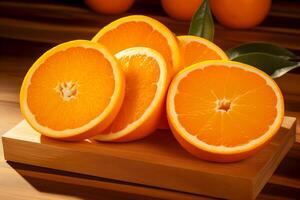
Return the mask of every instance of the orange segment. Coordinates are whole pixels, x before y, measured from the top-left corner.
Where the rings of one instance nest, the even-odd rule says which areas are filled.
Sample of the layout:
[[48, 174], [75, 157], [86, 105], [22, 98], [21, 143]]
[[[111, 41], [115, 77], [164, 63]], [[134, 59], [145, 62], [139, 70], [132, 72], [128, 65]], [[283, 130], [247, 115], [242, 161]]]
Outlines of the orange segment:
[[137, 140], [146, 136], [153, 132], [157, 127], [160, 118], [165, 95], [167, 90], [169, 77], [168, 77], [167, 64], [161, 55], [156, 51], [149, 48], [141, 47], [136, 47], [127, 49], [116, 54], [116, 56], [119, 61], [126, 76], [126, 93], [122, 107], [116, 118], [109, 128], [105, 130], [102, 134], [96, 136], [95, 139], [102, 141], [116, 141], [116, 142]]
[[59, 45], [48, 51], [35, 62], [28, 72], [23, 82], [20, 95], [21, 97], [20, 102], [21, 110], [25, 118], [36, 130], [49, 137], [69, 139], [82, 139], [96, 134], [109, 125], [116, 115], [121, 105], [124, 95], [125, 81], [122, 72], [119, 68], [117, 62], [114, 58], [103, 46], [87, 41], [78, 40]]
[[148, 47], [153, 49], [159, 52], [166, 60], [168, 65], [172, 68], [174, 72], [178, 72], [180, 65], [180, 55], [179, 46], [176, 38], [174, 34], [165, 26], [158, 21], [152, 18], [146, 16], [138, 15], [133, 15], [131, 16], [123, 17], [109, 24], [100, 30], [95, 36], [92, 41], [100, 43], [106, 46], [111, 52], [115, 54], [122, 50], [132, 47]]
[[181, 48], [183, 67], [187, 67], [198, 62], [209, 60], [228, 60], [228, 58], [224, 51], [219, 47], [213, 43], [208, 40], [205, 39], [197, 36], [187, 35], [182, 35], [184, 36], [179, 36], [177, 37], [180, 43], [180, 48]]
[[284, 104], [282, 95], [280, 90], [274, 81], [267, 75], [263, 72], [253, 67], [241, 63], [229, 61], [218, 61], [207, 61], [195, 64], [185, 69], [174, 78], [169, 88], [167, 103], [167, 111], [169, 123], [175, 136], [185, 149], [200, 158], [208, 160], [224, 162], [240, 160], [251, 155], [268, 142], [274, 135], [280, 127], [284, 116]]

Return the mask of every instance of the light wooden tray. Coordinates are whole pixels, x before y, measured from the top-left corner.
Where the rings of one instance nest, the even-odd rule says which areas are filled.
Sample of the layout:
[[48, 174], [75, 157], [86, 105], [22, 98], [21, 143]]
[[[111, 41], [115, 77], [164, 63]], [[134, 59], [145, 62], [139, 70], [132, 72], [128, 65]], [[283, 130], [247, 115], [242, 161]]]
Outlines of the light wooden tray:
[[280, 130], [270, 144], [253, 156], [240, 162], [225, 164], [213, 163], [200, 160], [192, 156], [180, 147], [169, 131], [157, 131], [150, 136], [142, 140], [130, 143], [113, 144], [109, 143], [102, 143], [87, 140], [83, 142], [66, 142], [54, 140], [41, 136], [35, 131], [24, 121], [6, 133], [2, 136], [5, 159], [10, 161], [84, 174], [139, 184], [145, 187], [155, 187], [162, 190], [170, 190], [194, 194], [233, 199], [254, 199], [264, 186], [295, 141], [295, 123], [296, 119], [291, 117], [285, 117], [284, 121]]

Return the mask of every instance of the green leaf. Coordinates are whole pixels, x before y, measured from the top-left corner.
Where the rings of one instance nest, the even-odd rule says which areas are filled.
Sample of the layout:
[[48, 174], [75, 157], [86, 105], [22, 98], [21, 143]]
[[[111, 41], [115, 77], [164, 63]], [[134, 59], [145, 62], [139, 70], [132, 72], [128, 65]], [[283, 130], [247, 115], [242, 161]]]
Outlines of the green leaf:
[[244, 63], [256, 67], [270, 75], [272, 78], [276, 78], [281, 76], [288, 72], [289, 71], [298, 67], [300, 67], [300, 62], [299, 62], [288, 60], [283, 57], [281, 57], [267, 53], [255, 52], [251, 52], [253, 53], [248, 53], [239, 55], [237, 56], [233, 59], [232, 60]]
[[295, 54], [288, 50], [275, 44], [262, 42], [252, 42], [250, 43], [245, 43], [230, 49], [226, 51], [226, 52], [230, 59], [234, 59], [234, 58], [244, 54], [257, 52], [266, 53], [273, 55], [279, 56], [288, 60], [289, 59], [295, 59], [299, 58]]
[[202, 4], [201, 5], [196, 12], [193, 17], [190, 26], [189, 31], [189, 35], [194, 35], [202, 37], [207, 39], [211, 41], [213, 41], [214, 35], [214, 24], [212, 16], [210, 9], [208, 0], [203, 0]]

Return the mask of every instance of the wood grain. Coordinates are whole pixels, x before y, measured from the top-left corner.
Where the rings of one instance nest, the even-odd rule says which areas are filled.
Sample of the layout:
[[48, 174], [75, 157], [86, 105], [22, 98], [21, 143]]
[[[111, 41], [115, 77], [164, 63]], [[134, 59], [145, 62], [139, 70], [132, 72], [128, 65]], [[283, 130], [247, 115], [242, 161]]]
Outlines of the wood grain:
[[[112, 181], [105, 179], [97, 178], [89, 176], [71, 176], [67, 176], [63, 174], [48, 173], [46, 174], [42, 172], [23, 169], [18, 169], [18, 173], [24, 176], [37, 179], [41, 179], [53, 182], [57, 182], [59, 179], [59, 183], [64, 184], [72, 184], [77, 183], [78, 186], [83, 187], [96, 189], [101, 190], [105, 190], [118, 192], [127, 194], [126, 196], [128, 199], [128, 195], [132, 194], [139, 195], [146, 197], [152, 197], [163, 199], [177, 199], [194, 200], [198, 199], [199, 200], [212, 199], [207, 197], [185, 193], [170, 190], [166, 190], [153, 187], [145, 187], [145, 186], [118, 181]], [[0, 170], [0, 174], [1, 173], [7, 174], [7, 176], [11, 175], [8, 170]], [[12, 163], [12, 165], [21, 165], [16, 163]]]
[[[119, 183], [120, 184], [102, 182], [98, 180], [90, 180], [76, 177], [60, 175], [40, 173], [27, 170], [12, 170], [9, 168], [0, 168], [1, 179], [0, 184], [0, 190], [1, 192], [0, 196], [2, 200], [16, 199], [20, 200], [27, 199], [52, 200], [62, 199], [65, 200], [92, 199], [106, 200], [111, 199], [116, 200], [121, 198], [125, 200], [131, 200], [135, 198], [149, 200], [154, 199], [143, 194], [143, 188], [135, 187], [131, 188]], [[176, 193], [169, 195], [167, 190], [166, 192], [161, 194], [158, 191], [156, 195], [167, 196], [165, 195], [171, 196], [175, 196]], [[141, 189], [134, 194], [133, 194], [134, 189]], [[188, 199], [196, 199], [191, 197], [191, 198], [186, 195]], [[10, 167], [16, 167], [13, 163]], [[128, 189], [131, 192], [127, 192]]]
[[227, 164], [222, 164], [206, 162], [193, 157], [183, 150], [175, 140], [169, 131], [157, 131], [151, 136], [137, 142], [117, 144], [105, 143], [101, 143], [90, 140], [76, 143], [64, 142], [51, 139], [41, 136], [35, 131], [24, 121], [3, 135], [3, 143], [5, 159], [11, 161], [84, 174], [144, 185], [145, 187], [149, 186], [189, 193], [234, 199], [254, 199], [262, 189], [294, 142], [295, 138], [295, 118], [285, 117], [282, 127], [272, 142], [261, 151], [254, 156], [240, 162]]

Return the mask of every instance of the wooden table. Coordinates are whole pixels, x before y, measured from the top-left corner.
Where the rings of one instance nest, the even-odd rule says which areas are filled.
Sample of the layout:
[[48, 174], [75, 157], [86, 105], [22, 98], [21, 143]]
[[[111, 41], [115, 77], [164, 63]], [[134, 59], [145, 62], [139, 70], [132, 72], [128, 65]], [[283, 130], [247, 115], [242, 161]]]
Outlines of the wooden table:
[[[8, 1], [1, 1], [0, 6], [0, 117], [0, 135], [14, 126], [22, 119], [19, 109], [19, 90], [21, 82], [26, 72], [36, 58], [43, 52], [57, 43], [77, 38], [88, 39], [102, 26], [117, 17], [101, 16], [91, 12], [79, 1], [71, 5], [60, 3], [56, 1], [50, 1], [43, 3]], [[207, 197], [200, 197], [189, 194], [181, 194], [175, 191], [163, 190], [127, 183], [60, 171], [14, 163], [8, 163], [4, 160], [2, 148], [0, 148], [0, 199], [103, 199], [211, 199]], [[218, 25], [216, 29], [216, 42], [225, 49], [238, 43], [253, 40], [262, 40], [280, 43], [281, 45], [290, 49], [300, 55], [300, 4], [295, 1], [288, 3], [275, 2], [269, 17], [261, 26], [246, 31], [226, 29]], [[258, 199], [300, 199], [300, 144], [300, 125], [298, 121], [297, 130], [297, 141], [258, 197]], [[296, 116], [300, 120], [300, 78], [299, 69], [276, 80], [283, 91], [286, 101], [287, 115]], [[138, 1], [137, 5], [129, 13], [145, 13], [153, 16], [167, 24], [176, 34], [186, 34], [188, 22], [179, 22], [166, 17], [163, 13], [157, 2], [148, 1], [144, 2]], [[280, 26], [273, 26], [277, 21]], [[148, 4], [147, 6], [141, 4]]]

